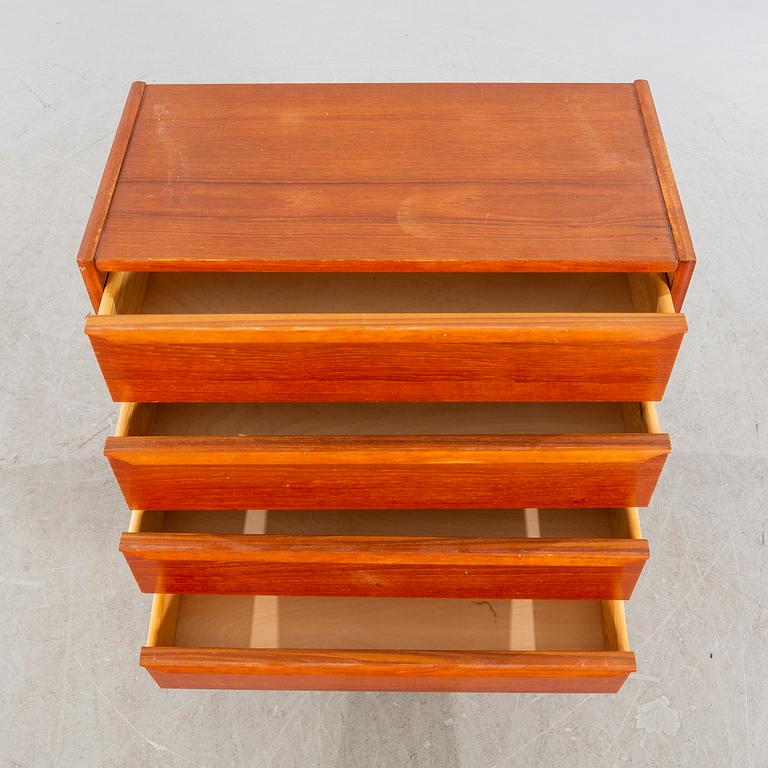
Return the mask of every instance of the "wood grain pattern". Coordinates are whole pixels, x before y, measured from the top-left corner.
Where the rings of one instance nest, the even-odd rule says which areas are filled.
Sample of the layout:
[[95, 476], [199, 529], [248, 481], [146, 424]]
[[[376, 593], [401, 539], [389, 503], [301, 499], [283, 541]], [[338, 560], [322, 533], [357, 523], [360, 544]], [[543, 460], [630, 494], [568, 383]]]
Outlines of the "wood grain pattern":
[[680, 261], [677, 269], [672, 278], [672, 285], [671, 287], [673, 299], [678, 310], [682, 308], [692, 277], [696, 263], [695, 257], [684, 261]]
[[633, 539], [642, 539], [642, 534], [640, 525], [639, 510], [635, 507], [630, 507], [614, 510], [611, 515], [610, 527], [612, 535], [616, 538]]
[[149, 280], [149, 273], [114, 272], [109, 275], [105, 285], [98, 311], [98, 316], [132, 315], [141, 313]]
[[81, 243], [77, 257], [77, 263], [83, 277], [94, 311], [98, 310], [101, 298], [107, 270], [100, 269], [96, 263], [96, 255], [132, 132], [146, 86], [144, 82], [136, 81], [131, 86], [118, 126]]
[[150, 434], [157, 417], [158, 407], [155, 403], [131, 402], [123, 402], [120, 407], [115, 428], [115, 437], [140, 436]]
[[181, 600], [180, 595], [160, 593], [154, 595], [153, 599], [147, 636], [147, 646], [153, 647], [162, 646], [170, 646], [174, 644]]
[[360, 271], [676, 271], [678, 257], [632, 84], [464, 84], [288, 85], [147, 85], [96, 256], [99, 270]]
[[605, 647], [618, 651], [625, 652], [629, 651], [629, 641], [625, 613], [624, 602], [620, 600], [606, 600], [601, 603], [601, 607], [603, 616], [603, 630], [605, 643]]
[[139, 661], [162, 688], [180, 688], [298, 690], [540, 692], [610, 693], [618, 691], [628, 675], [636, 670], [634, 653], [628, 652], [418, 652], [385, 652], [345, 650], [180, 648], [171, 647], [143, 647]]
[[[87, 319], [86, 328], [114, 399], [125, 401], [215, 401], [450, 400], [592, 400], [660, 399], [686, 327], [684, 316], [675, 314], [665, 277], [656, 273], [612, 274], [452, 274], [412, 275], [322, 274], [153, 274], [145, 288], [146, 273], [114, 273], [110, 276], [99, 316]], [[145, 316], [134, 315], [146, 290]], [[120, 316], [120, 308], [131, 307], [131, 316]]]
[[86, 330], [113, 398], [117, 401], [382, 401], [601, 401], [661, 399], [687, 325], [682, 314], [490, 314], [394, 315], [249, 315], [101, 316], [88, 318]]
[[663, 136], [648, 82], [644, 80], [636, 80], [635, 85], [638, 101], [660, 186], [665, 204], [679, 263], [672, 277], [671, 283], [672, 295], [677, 312], [681, 310], [695, 265], [696, 259], [693, 245]]
[[647, 506], [670, 447], [667, 435], [623, 434], [617, 435], [401, 436], [109, 437], [104, 449], [130, 509], [318, 509], [447, 508], [466, 507], [487, 508], [535, 506], [548, 507]]
[[464, 537], [218, 535], [191, 533], [123, 533], [119, 546], [143, 592], [294, 595], [336, 595], [341, 596], [616, 599], [629, 599], [649, 551], [645, 541], [606, 539], [548, 539]]

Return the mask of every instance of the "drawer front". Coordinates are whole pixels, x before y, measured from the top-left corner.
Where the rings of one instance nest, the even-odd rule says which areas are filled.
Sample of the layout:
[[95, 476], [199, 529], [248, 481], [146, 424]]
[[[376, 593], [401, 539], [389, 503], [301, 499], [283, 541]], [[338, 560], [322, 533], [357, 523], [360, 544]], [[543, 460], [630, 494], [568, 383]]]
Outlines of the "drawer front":
[[685, 330], [685, 317], [677, 314], [542, 313], [538, 314], [414, 315], [293, 315], [289, 316], [221, 315], [110, 315], [89, 317], [86, 330], [114, 401], [173, 402], [406, 401], [608, 401], [661, 400]]
[[647, 542], [640, 539], [537, 539], [504, 537], [316, 536], [178, 534], [178, 533], [123, 533], [120, 547], [142, 591], [173, 593], [410, 597], [629, 599], [648, 554]]
[[312, 651], [293, 649], [268, 650], [264, 649], [157, 648], [143, 647], [139, 662], [162, 688], [378, 691], [466, 692], [611, 693], [618, 691], [630, 673], [636, 670], [634, 653], [628, 652], [418, 652]]
[[130, 509], [399, 509], [539, 507], [647, 506], [670, 447], [667, 435], [645, 433], [610, 435], [415, 436], [229, 437], [109, 437], [104, 448]]
[[503, 601], [353, 598], [208, 596], [155, 594], [146, 646], [141, 650], [141, 663], [161, 687], [180, 688], [531, 692], [616, 692], [635, 667], [634, 655], [629, 649], [623, 605], [620, 601]]

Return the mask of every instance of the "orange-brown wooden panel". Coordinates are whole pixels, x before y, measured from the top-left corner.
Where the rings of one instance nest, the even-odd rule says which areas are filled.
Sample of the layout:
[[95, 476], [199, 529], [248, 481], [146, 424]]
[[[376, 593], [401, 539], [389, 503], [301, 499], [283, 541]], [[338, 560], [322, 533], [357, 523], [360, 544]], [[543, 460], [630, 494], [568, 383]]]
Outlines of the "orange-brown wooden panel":
[[99, 267], [111, 270], [211, 270], [213, 265], [227, 271], [562, 271], [633, 271], [640, 261], [646, 270], [674, 271], [677, 262], [669, 258], [671, 237], [651, 184], [630, 190], [619, 182], [593, 183], [589, 194], [577, 193], [578, 185], [560, 184], [556, 187], [531, 181], [511, 187], [497, 183], [446, 184], [294, 183], [189, 182], [170, 185], [165, 181], [124, 182], [115, 196], [109, 227], [102, 236]]
[[[452, 271], [463, 261], [472, 270], [537, 270], [540, 262], [543, 271], [559, 265], [558, 271], [591, 271], [597, 263], [588, 257], [601, 249], [614, 255], [603, 271], [632, 271], [653, 245], [663, 253], [668, 242], [669, 227], [647, 185], [632, 187], [613, 181], [592, 183], [589, 194], [577, 193], [575, 185], [532, 181], [516, 185], [493, 183], [379, 183], [294, 183], [190, 182], [170, 184], [164, 180], [121, 183], [115, 195], [108, 229], [102, 237], [102, 252], [113, 251], [120, 255], [103, 261], [114, 269], [131, 264], [133, 269], [171, 268], [209, 271], [213, 262], [220, 269], [331, 271], [343, 270], [370, 271]], [[671, 265], [659, 257], [649, 263], [662, 271]], [[207, 256], [196, 260], [188, 256], [189, 251]], [[478, 243], [481, 228], [489, 235]], [[475, 243], [468, 254], [466, 243]], [[280, 260], [266, 255], [280, 253]]]
[[[258, 84], [148, 85], [124, 165], [124, 181], [168, 180], [167, 170], [176, 170], [169, 182], [224, 179], [295, 182], [310, 181], [496, 181], [537, 178], [561, 182], [574, 178], [612, 178], [634, 183], [655, 181], [652, 159], [645, 142], [633, 84], [405, 83], [350, 84]], [[583, 140], [590, 127], [598, 133], [591, 141]], [[209, 129], [215, 124], [220, 130], [213, 135]]]
[[442, 84], [147, 85], [94, 260], [100, 270], [370, 270], [675, 271], [678, 257], [633, 84]]
[[313, 271], [663, 271], [669, 273], [676, 308], [680, 309], [696, 260], [648, 84], [640, 79], [633, 84], [433, 84], [132, 85], [78, 255], [78, 263], [96, 309], [106, 273], [113, 270], [228, 271], [306, 270]]
[[597, 599], [629, 599], [649, 551], [645, 539], [537, 539], [502, 537], [473, 538], [368, 536], [220, 535], [179, 533], [123, 533], [120, 547], [143, 593], [306, 595], [404, 597], [451, 597]]
[[687, 325], [683, 315], [642, 313], [524, 314], [471, 315], [262, 315], [90, 316], [85, 326], [112, 396], [116, 401], [171, 402], [236, 401], [634, 401], [661, 400]]
[[544, 507], [647, 506], [670, 447], [665, 434], [619, 434], [615, 435], [569, 435], [455, 436], [418, 437], [404, 436], [166, 437], [109, 437], [105, 450], [130, 509], [398, 509]]
[[307, 690], [475, 691], [482, 692], [562, 692], [597, 693], [616, 692], [636, 668], [634, 653], [622, 651], [556, 652], [368, 651], [360, 650], [248, 649], [144, 647], [139, 660], [161, 687], [177, 688]]

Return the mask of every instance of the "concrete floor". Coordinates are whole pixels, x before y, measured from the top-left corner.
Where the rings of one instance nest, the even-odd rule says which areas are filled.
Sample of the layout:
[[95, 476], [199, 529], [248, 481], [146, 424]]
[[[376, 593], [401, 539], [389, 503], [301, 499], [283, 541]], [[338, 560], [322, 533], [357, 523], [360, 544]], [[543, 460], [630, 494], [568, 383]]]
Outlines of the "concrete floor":
[[[294, 3], [38, 2], [4, 3], [0, 36], [0, 209], [3, 213], [0, 384], [2, 538], [0, 542], [0, 766], [479, 766], [763, 766], [768, 764], [768, 593], [765, 498], [768, 451], [767, 223], [768, 19], [766, 3], [601, 3], [523, 4], [479, 2]], [[81, 328], [88, 304], [74, 258], [130, 80], [165, 82], [304, 81], [630, 81], [638, 76], [650, 79], [700, 260], [686, 306], [690, 330], [659, 414], [675, 445], [651, 508], [641, 514], [653, 555], [627, 611], [640, 670], [616, 696], [428, 695], [160, 691], [137, 664], [151, 600], [140, 595], [116, 547], [129, 516], [100, 450], [116, 416]]]

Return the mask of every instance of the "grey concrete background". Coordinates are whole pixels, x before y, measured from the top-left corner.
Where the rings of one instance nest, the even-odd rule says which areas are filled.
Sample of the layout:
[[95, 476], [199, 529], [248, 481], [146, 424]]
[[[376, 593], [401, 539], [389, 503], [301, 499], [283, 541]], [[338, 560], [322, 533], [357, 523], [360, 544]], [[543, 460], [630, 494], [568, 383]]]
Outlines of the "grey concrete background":
[[[36, 2], [3, 3], [0, 25], [0, 203], [3, 236], [0, 312], [0, 456], [0, 766], [8, 766], [507, 766], [768, 766], [768, 625], [765, 491], [768, 450], [767, 231], [768, 16], [765, 3], [604, 3], [362, 2]], [[616, 696], [453, 695], [160, 691], [136, 664], [149, 613], [149, 598], [139, 594], [115, 546], [129, 516], [100, 450], [116, 415], [81, 329], [89, 303], [73, 261], [130, 80], [165, 82], [309, 81], [629, 81], [640, 76], [651, 82], [700, 261], [686, 305], [690, 330], [660, 413], [675, 447], [651, 507], [641, 515], [653, 555], [627, 612], [640, 670]]]

